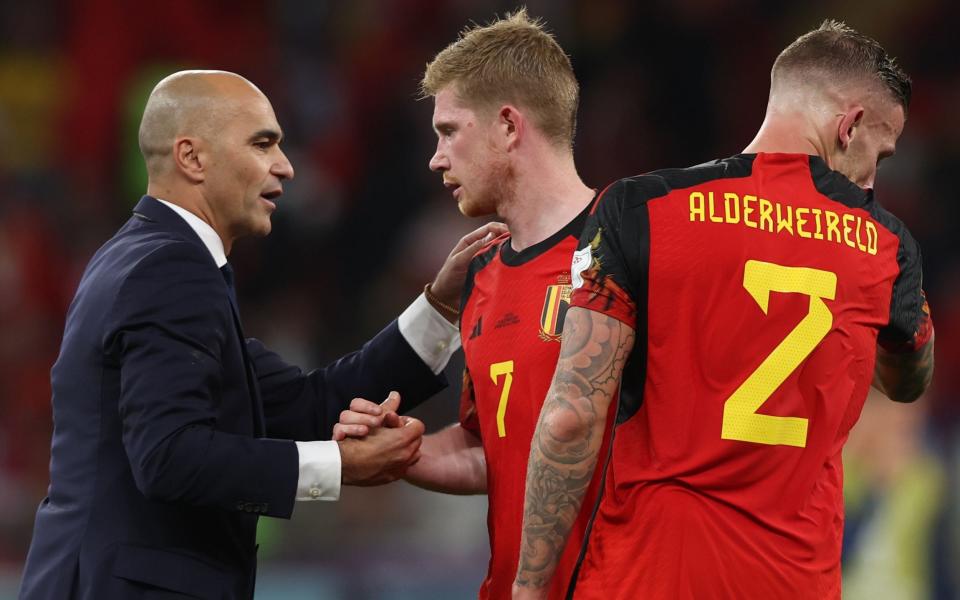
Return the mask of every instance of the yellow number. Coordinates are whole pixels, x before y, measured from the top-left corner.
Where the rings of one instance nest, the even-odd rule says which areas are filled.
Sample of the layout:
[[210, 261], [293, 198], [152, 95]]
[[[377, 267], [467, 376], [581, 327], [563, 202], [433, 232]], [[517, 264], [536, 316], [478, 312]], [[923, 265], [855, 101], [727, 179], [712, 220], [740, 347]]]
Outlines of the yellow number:
[[806, 446], [808, 423], [807, 418], [774, 416], [756, 413], [759, 408], [809, 355], [832, 328], [833, 316], [823, 299], [835, 299], [837, 280], [835, 273], [811, 268], [791, 267], [751, 260], [745, 266], [743, 285], [766, 315], [771, 292], [803, 294], [809, 296], [809, 308], [806, 315], [799, 323], [725, 402], [721, 438], [773, 445]]
[[501, 438], [506, 436], [504, 419], [513, 378], [514, 361], [508, 361], [491, 364], [490, 369], [490, 376], [495, 386], [499, 385], [498, 378], [505, 375], [504, 384], [501, 393], [496, 416], [498, 435]]

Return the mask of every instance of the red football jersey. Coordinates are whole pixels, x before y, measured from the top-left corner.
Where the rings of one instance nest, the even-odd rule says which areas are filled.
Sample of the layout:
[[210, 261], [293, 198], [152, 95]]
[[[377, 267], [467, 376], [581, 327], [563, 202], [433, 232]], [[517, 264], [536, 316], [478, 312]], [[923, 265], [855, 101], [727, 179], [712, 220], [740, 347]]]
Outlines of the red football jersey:
[[[461, 319], [461, 335], [466, 365], [461, 405], [461, 425], [481, 437], [487, 466], [488, 499], [488, 526], [491, 556], [487, 575], [478, 597], [497, 600], [509, 597], [518, 566], [527, 469], [531, 440], [558, 360], [563, 319], [569, 303], [571, 288], [570, 270], [572, 257], [588, 211], [550, 238], [518, 253], [511, 248], [508, 234], [493, 241], [475, 257], [468, 272]], [[583, 533], [598, 488], [596, 476], [558, 568], [550, 598], [562, 598], [580, 550]]]
[[603, 312], [637, 329], [636, 345], [624, 372], [607, 480], [576, 585], [576, 598], [628, 599], [758, 598], [823, 599], [840, 597], [840, 560], [843, 518], [841, 449], [859, 415], [873, 376], [878, 334], [889, 343], [912, 338], [922, 315], [919, 248], [901, 223], [876, 203], [871, 195], [827, 167], [820, 158], [793, 154], [741, 155], [688, 169], [665, 170], [616, 182], [603, 194], [588, 222], [574, 264], [572, 305]]

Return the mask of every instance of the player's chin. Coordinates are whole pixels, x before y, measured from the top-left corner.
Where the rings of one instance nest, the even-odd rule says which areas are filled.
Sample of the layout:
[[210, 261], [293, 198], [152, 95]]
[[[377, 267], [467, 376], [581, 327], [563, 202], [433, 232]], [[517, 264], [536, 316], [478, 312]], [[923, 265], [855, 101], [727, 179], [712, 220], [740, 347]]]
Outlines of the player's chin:
[[473, 202], [468, 198], [463, 198], [458, 204], [459, 209], [464, 216], [473, 218], [493, 215], [495, 211], [484, 203], [480, 202]]

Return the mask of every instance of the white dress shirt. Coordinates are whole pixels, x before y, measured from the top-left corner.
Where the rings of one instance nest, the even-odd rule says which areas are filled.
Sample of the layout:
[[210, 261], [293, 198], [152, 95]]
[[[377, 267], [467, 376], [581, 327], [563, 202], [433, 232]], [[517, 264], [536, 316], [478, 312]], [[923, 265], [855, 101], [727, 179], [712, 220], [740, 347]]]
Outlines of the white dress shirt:
[[[424, 362], [436, 374], [443, 370], [452, 355], [461, 346], [457, 327], [451, 324], [431, 306], [421, 293], [414, 301], [397, 319], [400, 333]], [[296, 442], [299, 455], [299, 473], [296, 497], [298, 501], [339, 499], [341, 483], [341, 459], [337, 442], [331, 441]], [[223, 267], [227, 262], [223, 243], [216, 231], [207, 223], [189, 211], [168, 201], [157, 199], [184, 219], [189, 226], [194, 230], [211, 254], [218, 268]]]

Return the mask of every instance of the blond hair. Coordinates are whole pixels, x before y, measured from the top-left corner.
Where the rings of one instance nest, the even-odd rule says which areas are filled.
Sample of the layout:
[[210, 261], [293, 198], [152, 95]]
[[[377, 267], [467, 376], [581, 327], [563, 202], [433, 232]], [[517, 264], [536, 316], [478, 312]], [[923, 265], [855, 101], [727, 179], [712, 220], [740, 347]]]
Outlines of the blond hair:
[[471, 106], [483, 109], [496, 108], [499, 103], [508, 102], [530, 111], [534, 124], [554, 143], [571, 148], [575, 131], [579, 89], [569, 58], [539, 19], [530, 20], [524, 7], [485, 26], [470, 26], [462, 32], [458, 40], [445, 48], [427, 65], [420, 87], [422, 97], [434, 96], [443, 89], [452, 85], [459, 99]]

